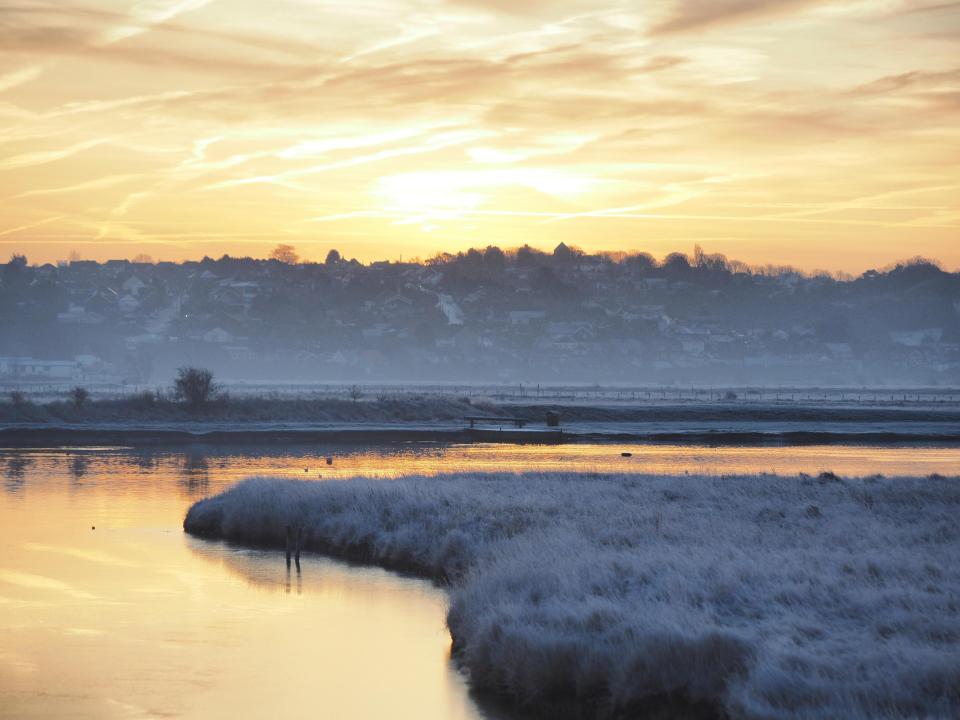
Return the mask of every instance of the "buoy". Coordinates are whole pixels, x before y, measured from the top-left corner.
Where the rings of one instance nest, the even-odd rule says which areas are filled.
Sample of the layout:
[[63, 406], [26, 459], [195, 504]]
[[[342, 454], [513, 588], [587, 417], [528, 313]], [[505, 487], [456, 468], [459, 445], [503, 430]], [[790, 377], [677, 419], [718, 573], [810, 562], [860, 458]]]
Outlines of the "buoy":
[[328, 465], [332, 465], [333, 463], [333, 458], [331, 457], [326, 457], [326, 464]]

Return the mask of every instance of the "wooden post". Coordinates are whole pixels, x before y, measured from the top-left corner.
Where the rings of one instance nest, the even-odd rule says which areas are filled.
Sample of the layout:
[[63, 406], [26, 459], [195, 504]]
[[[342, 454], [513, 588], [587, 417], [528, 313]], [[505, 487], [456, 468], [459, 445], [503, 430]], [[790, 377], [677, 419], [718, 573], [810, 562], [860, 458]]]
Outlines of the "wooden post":
[[286, 525], [285, 530], [285, 550], [286, 564], [289, 570], [291, 563], [291, 529], [290, 525]]
[[300, 558], [302, 546], [303, 530], [302, 526], [298, 526], [297, 533], [295, 549], [295, 562], [297, 571], [300, 572]]

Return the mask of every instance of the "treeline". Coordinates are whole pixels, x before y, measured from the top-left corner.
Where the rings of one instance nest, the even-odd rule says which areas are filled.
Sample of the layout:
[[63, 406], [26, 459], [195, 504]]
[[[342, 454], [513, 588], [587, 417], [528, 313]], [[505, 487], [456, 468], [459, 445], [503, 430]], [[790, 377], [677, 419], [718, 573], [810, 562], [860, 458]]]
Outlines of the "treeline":
[[577, 247], [560, 243], [551, 253], [527, 245], [517, 248], [502, 249], [496, 246], [474, 248], [456, 253], [438, 253], [426, 261], [427, 266], [462, 269], [469, 271], [498, 271], [509, 267], [530, 268], [546, 267], [565, 268], [594, 265], [616, 267], [645, 277], [661, 277], [678, 281], [707, 276], [752, 276], [778, 278], [787, 277], [828, 280], [841, 282], [892, 274], [896, 276], [909, 275], [911, 280], [922, 274], [934, 275], [945, 274], [939, 261], [918, 256], [877, 269], [868, 270], [858, 277], [839, 271], [816, 270], [804, 271], [789, 265], [752, 265], [736, 259], [730, 259], [721, 253], [706, 253], [700, 245], [695, 245], [693, 255], [673, 251], [658, 261], [650, 252], [636, 251], [603, 251], [591, 254]]
[[[560, 269], [587, 268], [594, 266], [623, 271], [643, 277], [660, 277], [677, 281], [708, 277], [752, 276], [774, 278], [789, 277], [847, 282], [890, 275], [913, 281], [924, 276], [948, 274], [937, 260], [917, 256], [875, 269], [869, 269], [858, 277], [841, 271], [817, 270], [805, 271], [786, 264], [752, 264], [727, 257], [721, 253], [708, 253], [698, 244], [690, 255], [678, 251], [669, 253], [659, 260], [647, 251], [602, 251], [590, 254], [576, 246], [561, 243], [549, 252], [527, 245], [510, 248], [501, 248], [495, 245], [452, 253], [440, 252], [425, 260], [414, 258], [404, 262], [378, 261], [367, 263], [345, 257], [336, 249], [330, 249], [323, 262], [305, 261], [293, 245], [279, 244], [266, 259], [225, 254], [218, 258], [206, 256], [201, 261], [185, 261], [181, 263], [160, 263], [166, 265], [244, 268], [253, 268], [261, 265], [335, 268], [397, 266], [421, 266], [460, 271], [472, 275], [497, 273], [512, 268], [526, 269], [549, 268]], [[23, 254], [14, 254], [4, 268], [8, 279], [30, 265]], [[157, 264], [148, 256], [140, 254], [131, 261], [112, 261], [144, 266]], [[74, 259], [57, 263], [61, 269], [77, 264], [95, 266], [101, 263]]]

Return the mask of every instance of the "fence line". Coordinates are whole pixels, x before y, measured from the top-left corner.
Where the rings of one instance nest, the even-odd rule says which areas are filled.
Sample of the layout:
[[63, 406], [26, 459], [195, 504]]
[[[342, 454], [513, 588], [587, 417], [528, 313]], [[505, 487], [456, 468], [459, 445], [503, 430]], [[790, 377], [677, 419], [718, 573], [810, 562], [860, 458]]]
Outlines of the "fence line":
[[[803, 403], [820, 402], [850, 404], [956, 404], [960, 399], [960, 388], [832, 388], [720, 386], [661, 387], [657, 386], [593, 386], [538, 384], [520, 384], [506, 385], [486, 384], [322, 383], [297, 383], [283, 384], [225, 382], [222, 388], [234, 397], [273, 400], [353, 399], [376, 400], [418, 397], [469, 398], [503, 402], [580, 403], [686, 403], [709, 402], [766, 403]], [[81, 384], [97, 399], [124, 399], [158, 387], [150, 384], [87, 383], [79, 382], [28, 382], [0, 381], [0, 394], [6, 396], [20, 391], [32, 399], [65, 399], [71, 388]]]

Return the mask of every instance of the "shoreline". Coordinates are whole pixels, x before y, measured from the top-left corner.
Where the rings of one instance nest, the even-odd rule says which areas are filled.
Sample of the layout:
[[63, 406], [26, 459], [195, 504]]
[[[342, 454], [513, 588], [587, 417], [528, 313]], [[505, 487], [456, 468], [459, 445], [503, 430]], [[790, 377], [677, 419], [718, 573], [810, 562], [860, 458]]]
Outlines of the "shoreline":
[[812, 445], [951, 446], [960, 445], [960, 427], [946, 429], [942, 432], [893, 430], [889, 431], [858, 431], [791, 430], [785, 431], [701, 430], [654, 432], [617, 431], [606, 428], [600, 431], [529, 430], [446, 427], [424, 428], [395, 426], [285, 429], [246, 427], [208, 429], [201, 427], [185, 429], [139, 427], [121, 428], [73, 427], [0, 427], [0, 448], [33, 448], [55, 446], [94, 445], [108, 447], [136, 447], [198, 445], [238, 445], [247, 444], [278, 445], [343, 444], [371, 445], [406, 442], [539, 444], [620, 443], [721, 446], [783, 447]]
[[[106, 400], [75, 408], [61, 403], [16, 408], [0, 405], [0, 446], [15, 447], [80, 444], [137, 446], [211, 444], [284, 444], [339, 443], [370, 444], [405, 442], [468, 443], [475, 442], [542, 443], [620, 442], [750, 446], [960, 444], [960, 407], [846, 406], [801, 404], [706, 403], [610, 405], [600, 404], [490, 404], [461, 399], [420, 399], [399, 401], [231, 401], [193, 412], [181, 404], [163, 402], [148, 407]], [[559, 418], [559, 426], [548, 426], [547, 417]]]

